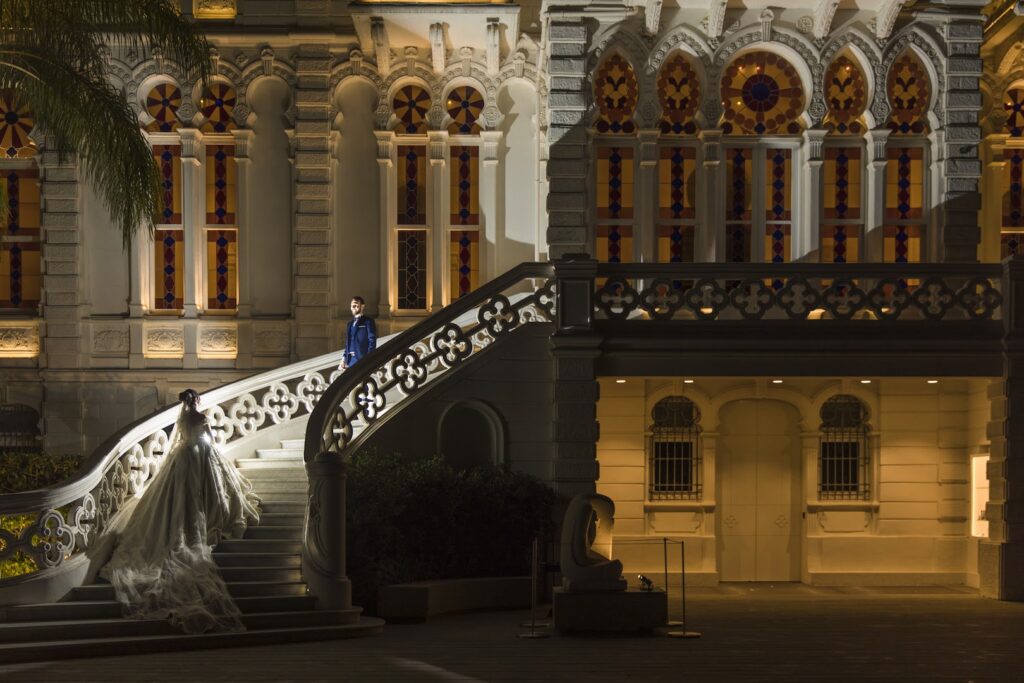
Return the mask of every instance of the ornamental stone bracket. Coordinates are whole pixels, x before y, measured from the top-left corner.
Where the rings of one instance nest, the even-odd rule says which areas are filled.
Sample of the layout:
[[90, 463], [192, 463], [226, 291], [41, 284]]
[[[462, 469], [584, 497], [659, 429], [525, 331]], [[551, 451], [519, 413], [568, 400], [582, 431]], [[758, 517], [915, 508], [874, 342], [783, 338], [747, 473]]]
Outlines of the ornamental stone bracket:
[[40, 338], [40, 321], [35, 320], [0, 321], [0, 358], [34, 358], [39, 356], [41, 347]]

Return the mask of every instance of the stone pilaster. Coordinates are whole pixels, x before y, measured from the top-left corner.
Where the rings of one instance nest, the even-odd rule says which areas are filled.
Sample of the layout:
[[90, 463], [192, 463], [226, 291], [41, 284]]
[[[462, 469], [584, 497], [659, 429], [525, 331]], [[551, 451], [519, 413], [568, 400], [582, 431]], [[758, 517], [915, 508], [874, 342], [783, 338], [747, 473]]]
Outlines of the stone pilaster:
[[885, 194], [886, 144], [891, 131], [884, 128], [868, 130], [865, 135], [867, 152], [865, 187], [864, 235], [862, 241], [860, 258], [866, 261], [883, 262], [884, 246], [883, 237]]
[[254, 131], [247, 129], [233, 131], [237, 175], [236, 179], [238, 191], [237, 207], [239, 275], [238, 291], [236, 368], [247, 369], [252, 367], [253, 330], [251, 318], [252, 313], [253, 278], [260, 276], [254, 270], [253, 264], [254, 242], [251, 224], [251, 205], [253, 192], [251, 186], [251, 160], [249, 153]]
[[980, 53], [982, 43], [984, 16], [952, 18], [945, 26], [947, 65], [947, 88], [938, 96], [944, 98], [946, 121], [940, 154], [942, 158], [941, 175], [944, 179], [941, 198], [943, 231], [939, 259], [943, 261], [973, 262], [977, 260], [980, 231], [978, 224], [978, 211], [981, 205], [979, 186], [982, 168], [978, 153], [981, 134], [978, 117], [983, 102], [980, 87], [983, 65]]
[[696, 196], [705, 200], [697, 202], [697, 233], [695, 237], [695, 262], [714, 262], [719, 260], [719, 245], [723, 243], [725, 214], [724, 207], [725, 168], [722, 162], [722, 131], [718, 129], [702, 130], [698, 135], [700, 142], [698, 161], [702, 164], [703, 172], [697, 174]]
[[588, 188], [587, 138], [584, 120], [589, 93], [589, 81], [586, 68], [587, 28], [582, 19], [561, 19], [557, 12], [551, 12], [551, 21], [548, 30], [550, 89], [548, 95], [548, 126], [549, 160], [547, 164], [548, 191], [547, 198], [548, 220], [547, 238], [549, 258], [556, 259], [567, 253], [587, 252], [590, 241], [587, 224]]
[[822, 203], [823, 165], [823, 145], [827, 132], [823, 129], [805, 130], [802, 148], [803, 164], [802, 174], [803, 180], [802, 205], [804, 220], [794, 228], [791, 258], [793, 261], [802, 260], [809, 254], [815, 254], [814, 262], [820, 260]]
[[297, 114], [295, 137], [295, 247], [293, 307], [296, 324], [295, 351], [300, 359], [328, 352], [330, 348], [329, 311], [330, 302], [329, 253], [331, 229], [330, 114], [330, 95], [329, 80], [332, 57], [326, 45], [307, 44], [300, 47], [296, 62], [297, 80], [295, 99]]
[[44, 322], [43, 341], [38, 367], [59, 368], [81, 368], [81, 346], [83, 310], [81, 272], [83, 254], [79, 222], [80, 192], [77, 156], [73, 154], [60, 155], [44, 143], [40, 168], [40, 186], [42, 202], [41, 226], [43, 289], [41, 313]]
[[623, 254], [623, 260], [652, 262], [658, 262], [657, 245], [658, 179], [658, 165], [659, 159], [658, 140], [660, 133], [656, 130], [642, 130], [638, 135], [639, 148], [637, 174], [635, 189], [636, 222], [634, 228], [634, 254]]

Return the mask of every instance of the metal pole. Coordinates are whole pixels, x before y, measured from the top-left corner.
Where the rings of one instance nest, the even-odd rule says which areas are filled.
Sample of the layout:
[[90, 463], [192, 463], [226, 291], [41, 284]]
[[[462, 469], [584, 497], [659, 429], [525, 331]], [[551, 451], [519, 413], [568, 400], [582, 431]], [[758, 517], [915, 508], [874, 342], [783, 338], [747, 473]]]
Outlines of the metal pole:
[[534, 537], [532, 542], [531, 565], [531, 618], [529, 626], [530, 630], [529, 633], [521, 633], [518, 637], [525, 638], [545, 638], [549, 636], [546, 632], [537, 632], [536, 627], [537, 591], [539, 559], [538, 558], [539, 553], [538, 548], [539, 543], [537, 537]]
[[664, 586], [667, 597], [668, 593], [669, 587], [668, 562], [668, 556], [667, 545], [668, 541], [667, 537], [663, 537], [663, 546], [664, 568]]
[[681, 552], [681, 595], [682, 617], [682, 624], [683, 630], [679, 631], [672, 631], [667, 634], [669, 637], [682, 638], [697, 638], [701, 637], [701, 632], [690, 631], [686, 630], [686, 599], [685, 576], [685, 542], [680, 540]]

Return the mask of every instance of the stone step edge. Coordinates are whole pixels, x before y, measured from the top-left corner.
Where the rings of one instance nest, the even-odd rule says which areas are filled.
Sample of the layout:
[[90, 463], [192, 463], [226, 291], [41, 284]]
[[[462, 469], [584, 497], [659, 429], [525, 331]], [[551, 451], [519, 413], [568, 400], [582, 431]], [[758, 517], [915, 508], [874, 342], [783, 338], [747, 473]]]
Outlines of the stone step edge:
[[[115, 618], [50, 620], [42, 621], [22, 621], [0, 622], [0, 632], [22, 628], [43, 628], [61, 626], [80, 626], [101, 625], [114, 623], [137, 624], [170, 623], [165, 619], [132, 619], [125, 617]], [[354, 611], [362, 611], [356, 607], [346, 610], [342, 609], [262, 612], [242, 613], [242, 622], [255, 621], [268, 618], [289, 618], [314, 614], [334, 614], [341, 617]], [[249, 630], [261, 631], [268, 629], [246, 625]], [[170, 635], [186, 635], [184, 634], [166, 634]]]
[[188, 635], [182, 634], [48, 641], [41, 643], [11, 643], [0, 644], [0, 662], [8, 663], [60, 659], [74, 659], [113, 654], [124, 655], [126, 647], [138, 649], [131, 654], [176, 649], [207, 649], [301, 640], [334, 639], [372, 635], [382, 632], [384, 620], [371, 617], [360, 617], [358, 623], [276, 629], [257, 629], [240, 632]]

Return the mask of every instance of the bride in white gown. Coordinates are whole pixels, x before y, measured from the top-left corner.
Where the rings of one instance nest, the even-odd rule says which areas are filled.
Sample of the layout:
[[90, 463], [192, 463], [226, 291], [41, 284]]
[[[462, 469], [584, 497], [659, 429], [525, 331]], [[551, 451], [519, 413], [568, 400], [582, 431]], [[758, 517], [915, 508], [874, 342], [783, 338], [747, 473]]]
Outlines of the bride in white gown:
[[252, 486], [231, 464], [224, 460], [214, 444], [207, 419], [198, 408], [199, 395], [189, 388], [179, 395], [182, 404], [166, 460], [135, 508], [117, 539], [112, 558], [99, 574], [111, 582], [127, 616], [142, 619], [167, 619], [186, 633], [243, 630], [240, 611], [232, 600], [213, 560], [212, 549], [224, 538], [241, 538], [248, 524], [259, 521], [259, 500], [252, 492]]

